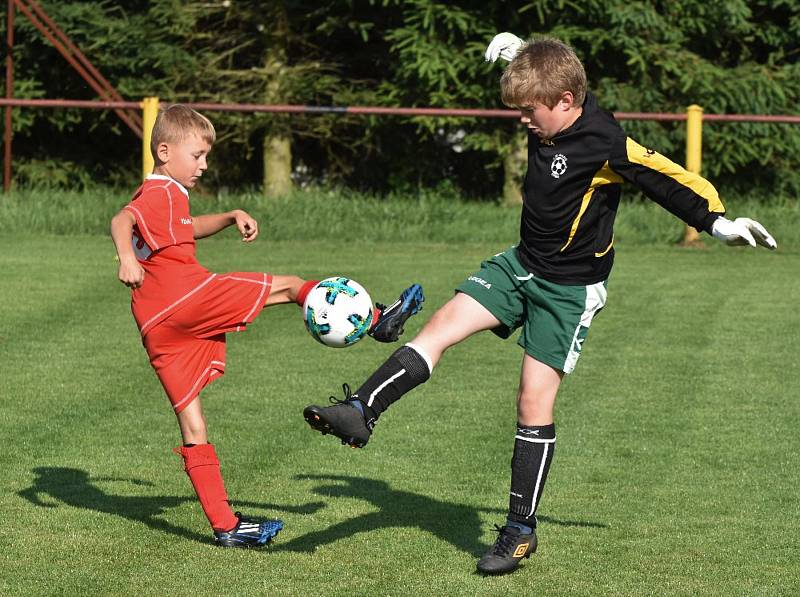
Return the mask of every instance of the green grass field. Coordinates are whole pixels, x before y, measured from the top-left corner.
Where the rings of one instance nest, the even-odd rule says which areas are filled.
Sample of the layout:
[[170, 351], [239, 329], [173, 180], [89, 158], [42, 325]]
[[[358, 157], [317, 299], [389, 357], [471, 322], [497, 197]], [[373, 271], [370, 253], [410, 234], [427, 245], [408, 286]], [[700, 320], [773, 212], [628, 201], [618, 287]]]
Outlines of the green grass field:
[[[565, 381], [557, 406], [558, 449], [540, 510], [540, 551], [512, 576], [485, 579], [474, 572], [476, 559], [494, 539], [492, 525], [504, 520], [515, 420], [514, 398], [522, 349], [484, 333], [451, 350], [429, 382], [387, 412], [366, 450], [350, 450], [307, 429], [301, 408], [339, 393], [342, 381], [357, 385], [393, 348], [369, 340], [343, 351], [324, 348], [305, 334], [297, 307], [267, 309], [246, 333], [229, 337], [227, 374], [203, 393], [205, 411], [234, 506], [251, 515], [279, 515], [287, 525], [272, 548], [261, 551], [223, 550], [212, 546], [207, 524], [173, 448], [180, 442], [174, 417], [142, 348], [129, 309], [128, 291], [117, 282], [111, 242], [103, 237], [31, 234], [0, 237], [0, 380], [3, 489], [0, 495], [0, 594], [295, 595], [791, 595], [800, 594], [800, 434], [800, 313], [800, 250], [790, 245], [775, 253], [742, 249], [685, 250], [668, 246], [620, 246], [606, 310], [596, 319], [576, 372]], [[495, 243], [352, 244], [332, 251], [328, 243], [261, 242], [246, 247], [227, 233], [200, 244], [199, 259], [213, 270], [261, 270], [317, 276], [346, 273], [368, 286], [376, 300], [389, 300], [412, 279], [426, 286], [426, 310], [408, 326], [409, 338], [482, 258], [505, 248]]]

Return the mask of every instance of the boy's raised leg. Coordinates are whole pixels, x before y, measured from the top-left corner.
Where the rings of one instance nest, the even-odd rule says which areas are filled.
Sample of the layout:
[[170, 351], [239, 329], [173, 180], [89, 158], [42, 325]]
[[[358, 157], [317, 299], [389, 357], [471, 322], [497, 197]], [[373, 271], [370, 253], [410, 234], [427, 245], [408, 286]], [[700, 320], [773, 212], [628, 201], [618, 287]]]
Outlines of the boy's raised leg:
[[345, 395], [343, 401], [331, 396], [332, 405], [326, 407], [311, 405], [304, 409], [304, 417], [312, 428], [324, 434], [332, 434], [341, 439], [342, 443], [355, 447], [364, 447], [370, 438], [375, 423], [381, 414], [393, 403], [414, 388], [428, 380], [440, 357], [446, 349], [476, 332], [496, 327], [500, 323], [490, 312], [474, 299], [463, 293], [458, 293], [437, 311], [413, 341], [398, 349], [385, 361], [355, 393], [351, 393], [349, 387], [345, 384]]
[[379, 369], [361, 386], [356, 394], [352, 394], [348, 385], [343, 384], [344, 400], [331, 397], [332, 406], [324, 407], [310, 405], [304, 409], [304, 417], [311, 427], [325, 434], [331, 433], [352, 447], [364, 447], [368, 441], [375, 423], [382, 412], [403, 395], [429, 379], [432, 369], [430, 358], [421, 347], [410, 343], [395, 351]]

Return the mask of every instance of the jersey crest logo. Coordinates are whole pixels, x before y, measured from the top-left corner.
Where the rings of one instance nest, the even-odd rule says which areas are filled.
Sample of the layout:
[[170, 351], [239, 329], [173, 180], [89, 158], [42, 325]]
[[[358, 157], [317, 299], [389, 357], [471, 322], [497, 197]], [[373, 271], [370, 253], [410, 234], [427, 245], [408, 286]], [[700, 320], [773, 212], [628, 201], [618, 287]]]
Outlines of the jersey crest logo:
[[567, 169], [567, 157], [560, 153], [555, 155], [551, 164], [551, 177], [558, 179], [565, 173]]

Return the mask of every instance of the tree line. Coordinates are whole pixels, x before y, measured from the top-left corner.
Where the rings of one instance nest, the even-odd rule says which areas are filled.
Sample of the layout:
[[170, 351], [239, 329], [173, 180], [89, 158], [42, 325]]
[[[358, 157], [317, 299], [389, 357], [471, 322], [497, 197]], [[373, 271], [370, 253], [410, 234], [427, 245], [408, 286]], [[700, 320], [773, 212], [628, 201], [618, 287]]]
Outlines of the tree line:
[[[164, 102], [206, 102], [500, 108], [499, 79], [503, 66], [484, 63], [483, 51], [495, 33], [508, 30], [522, 37], [545, 33], [570, 42], [585, 64], [590, 86], [604, 107], [613, 111], [682, 112], [693, 102], [712, 113], [796, 114], [800, 88], [800, 0], [730, 0], [720, 3], [697, 0], [540, 0], [520, 2], [406, 0], [248, 1], [226, 0], [88, 0], [67, 2], [40, 0], [40, 4], [127, 100], [156, 95]], [[514, 196], [524, 167], [524, 134], [514, 120], [380, 116], [210, 113], [220, 135], [204, 185], [213, 191], [260, 188], [270, 196], [300, 185], [337, 185], [377, 193], [412, 191], [421, 187], [439, 187], [462, 196], [483, 199]], [[42, 186], [130, 185], [139, 175], [140, 143], [111, 111], [25, 109], [14, 109], [16, 184]], [[716, 122], [704, 125], [704, 172], [727, 194], [795, 197], [800, 187], [800, 129], [792, 125]], [[22, 98], [92, 99], [96, 96], [38, 31], [18, 13], [15, 28], [15, 96]], [[686, 131], [680, 123], [626, 122], [622, 124], [636, 139], [682, 162]]]

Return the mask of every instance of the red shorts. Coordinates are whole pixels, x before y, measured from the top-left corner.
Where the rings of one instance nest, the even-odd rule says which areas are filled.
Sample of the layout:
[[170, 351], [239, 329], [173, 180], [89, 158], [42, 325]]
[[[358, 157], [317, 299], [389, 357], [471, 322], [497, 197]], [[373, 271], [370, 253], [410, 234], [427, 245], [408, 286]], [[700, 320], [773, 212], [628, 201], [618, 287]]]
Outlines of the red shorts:
[[146, 333], [142, 340], [154, 369], [176, 413], [182, 412], [207, 384], [225, 372], [226, 332], [242, 331], [262, 310], [268, 297], [272, 283], [272, 276], [265, 273], [234, 272], [218, 275], [177, 310]]

